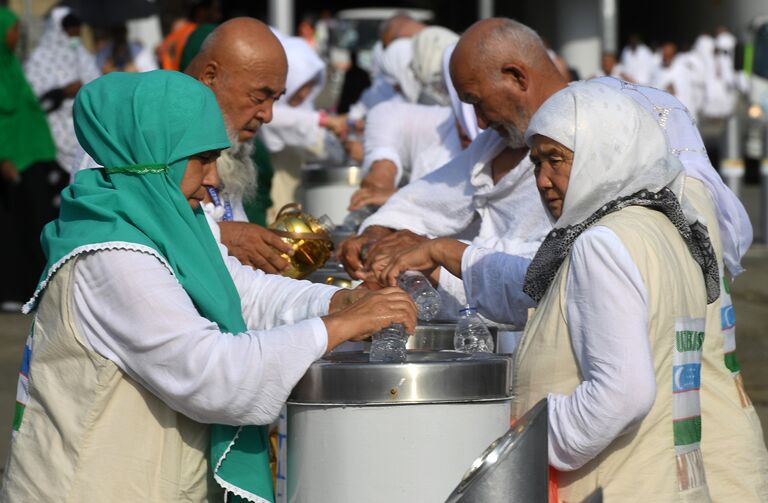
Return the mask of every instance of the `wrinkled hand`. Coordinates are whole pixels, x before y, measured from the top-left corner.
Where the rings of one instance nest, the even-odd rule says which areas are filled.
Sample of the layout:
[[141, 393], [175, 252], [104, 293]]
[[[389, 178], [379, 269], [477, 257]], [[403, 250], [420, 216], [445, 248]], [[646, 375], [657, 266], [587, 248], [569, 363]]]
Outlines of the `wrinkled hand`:
[[403, 324], [407, 333], [412, 334], [415, 330], [417, 315], [416, 307], [408, 294], [396, 287], [392, 287], [372, 292], [368, 291], [357, 301], [340, 310], [322, 317], [328, 333], [328, 351], [347, 340], [362, 340], [384, 328], [394, 323]]
[[404, 271], [413, 270], [421, 271], [427, 276], [431, 275], [434, 270], [440, 265], [435, 259], [433, 255], [435, 240], [427, 240], [415, 246], [397, 253], [393, 256], [381, 255], [374, 262], [370, 267], [375, 276], [379, 284], [386, 286], [396, 286], [399, 275]]
[[381, 263], [384, 259], [390, 260], [401, 252], [414, 247], [428, 240], [426, 237], [414, 233], [408, 230], [398, 230], [385, 237], [378, 240], [369, 248], [363, 264], [363, 270], [368, 271], [372, 271], [372, 264], [378, 261]]
[[461, 265], [463, 254], [468, 245], [458, 240], [447, 238], [430, 239], [401, 252], [392, 257], [382, 257], [379, 261], [374, 263], [371, 268], [380, 284], [384, 286], [397, 285], [397, 279], [402, 272], [409, 270], [418, 270], [429, 276], [433, 283], [437, 283], [439, 276], [439, 268], [443, 267], [456, 276], [461, 278]]
[[288, 261], [281, 257], [281, 252], [292, 256], [294, 252], [289, 244], [284, 242], [274, 233], [258, 225], [245, 222], [219, 222], [222, 242], [228, 247], [230, 255], [235, 256], [241, 263], [261, 270], [267, 273], [278, 274], [289, 266]]
[[347, 210], [354, 211], [368, 205], [381, 206], [395, 193], [397, 189], [393, 187], [387, 189], [381, 188], [370, 188], [362, 187], [351, 195], [350, 204]]
[[361, 258], [361, 251], [365, 245], [371, 246], [375, 241], [384, 237], [392, 233], [393, 231], [383, 227], [373, 226], [366, 229], [361, 235], [349, 237], [341, 242], [336, 253], [338, 260], [343, 264], [346, 271], [352, 278], [361, 279], [356, 273], [363, 268], [363, 262]]

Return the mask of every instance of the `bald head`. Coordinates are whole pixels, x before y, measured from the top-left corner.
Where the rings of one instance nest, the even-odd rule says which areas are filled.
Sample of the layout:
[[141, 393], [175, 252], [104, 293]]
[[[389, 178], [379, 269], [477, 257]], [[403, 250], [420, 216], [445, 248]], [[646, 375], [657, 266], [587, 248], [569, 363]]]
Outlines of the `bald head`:
[[241, 142], [251, 138], [261, 124], [271, 121], [273, 103], [284, 91], [287, 72], [287, 59], [281, 43], [266, 24], [252, 18], [241, 17], [230, 20], [220, 25], [207, 37], [199, 53], [187, 67], [186, 72], [211, 88], [214, 92], [231, 135], [236, 135]]
[[451, 57], [450, 64], [451, 77], [461, 100], [474, 105], [480, 127], [492, 127], [509, 140], [510, 146], [517, 147], [524, 146], [523, 136], [531, 116], [547, 98], [568, 84], [552, 62], [543, 43], [535, 31], [516, 21], [504, 18], [490, 18], [475, 23], [462, 35]]
[[423, 23], [418, 22], [405, 13], [401, 13], [393, 16], [386, 21], [382, 26], [380, 36], [384, 49], [393, 41], [400, 38], [412, 37], [426, 27]]

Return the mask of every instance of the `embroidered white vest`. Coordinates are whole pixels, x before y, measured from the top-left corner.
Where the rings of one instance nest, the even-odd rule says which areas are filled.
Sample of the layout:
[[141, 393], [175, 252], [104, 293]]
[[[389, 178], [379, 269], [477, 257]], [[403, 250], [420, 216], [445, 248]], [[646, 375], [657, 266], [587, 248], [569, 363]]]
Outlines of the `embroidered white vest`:
[[[557, 473], [559, 496], [562, 502], [580, 502], [598, 487], [602, 487], [606, 501], [624, 502], [710, 502], [700, 447], [701, 423], [699, 402], [700, 366], [706, 314], [706, 293], [701, 269], [691, 256], [673, 224], [662, 213], [639, 207], [630, 207], [605, 217], [596, 224], [608, 227], [620, 238], [640, 272], [648, 292], [649, 323], [648, 332], [656, 380], [657, 396], [651, 411], [641, 422], [616, 439], [594, 459], [576, 471]], [[515, 413], [518, 417], [549, 393], [571, 394], [583, 379], [572, 349], [565, 317], [564, 293], [569, 263], [567, 258], [528, 323], [516, 356], [515, 369]]]
[[14, 435], [0, 498], [3, 502], [78, 502], [89, 501], [139, 502], [208, 502], [209, 490], [215, 491], [215, 484], [208, 476], [208, 428], [173, 410], [118, 368], [113, 362], [98, 355], [85, 344], [73, 321], [70, 303], [72, 271], [78, 258], [73, 258], [57, 272], [41, 299], [33, 328], [31, 365], [28, 370], [29, 399]]

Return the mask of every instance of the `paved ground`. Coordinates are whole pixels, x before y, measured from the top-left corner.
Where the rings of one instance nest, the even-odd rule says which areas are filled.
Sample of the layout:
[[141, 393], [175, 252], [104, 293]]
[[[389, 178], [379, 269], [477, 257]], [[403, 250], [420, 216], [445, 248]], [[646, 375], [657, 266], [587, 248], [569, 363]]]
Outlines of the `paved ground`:
[[[747, 272], [738, 278], [732, 289], [737, 319], [737, 341], [739, 357], [747, 390], [760, 415], [764, 431], [768, 439], [768, 245], [756, 244], [751, 248], [744, 261]], [[0, 473], [6, 459], [14, 408], [18, 367], [30, 321], [29, 317], [15, 314], [0, 314]], [[757, 187], [747, 187], [744, 196], [747, 208], [752, 216], [755, 227], [759, 225], [758, 213], [759, 203]], [[755, 241], [762, 239], [756, 229]]]

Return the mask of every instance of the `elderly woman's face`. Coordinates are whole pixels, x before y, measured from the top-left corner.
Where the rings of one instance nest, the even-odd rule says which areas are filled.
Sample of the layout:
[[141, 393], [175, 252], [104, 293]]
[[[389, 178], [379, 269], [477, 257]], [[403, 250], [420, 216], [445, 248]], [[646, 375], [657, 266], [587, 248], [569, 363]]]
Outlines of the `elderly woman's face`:
[[289, 97], [288, 101], [288, 105], [292, 107], [296, 107], [302, 104], [307, 97], [311, 94], [317, 83], [315, 80], [311, 80], [298, 89], [293, 95]]
[[188, 160], [186, 169], [181, 182], [180, 188], [193, 210], [197, 208], [205, 197], [207, 187], [219, 188], [220, 181], [216, 167], [216, 162], [220, 154], [220, 150], [214, 150], [201, 153], [191, 156]]
[[562, 213], [563, 205], [568, 186], [573, 159], [573, 151], [546, 136], [534, 135], [531, 147], [530, 157], [535, 167], [536, 184], [543, 201], [554, 218], [559, 219]]

